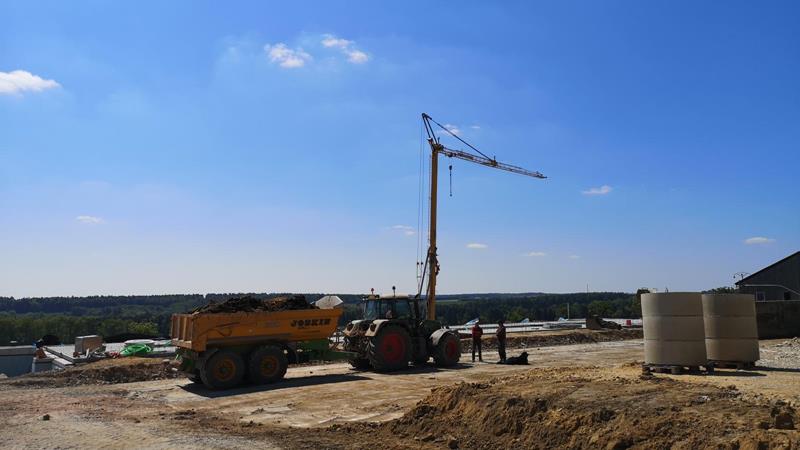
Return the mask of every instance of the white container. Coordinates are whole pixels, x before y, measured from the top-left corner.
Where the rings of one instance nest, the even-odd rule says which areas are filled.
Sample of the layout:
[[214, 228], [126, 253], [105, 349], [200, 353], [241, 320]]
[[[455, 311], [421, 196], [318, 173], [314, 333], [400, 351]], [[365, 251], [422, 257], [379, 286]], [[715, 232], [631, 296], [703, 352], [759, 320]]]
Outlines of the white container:
[[702, 300], [707, 358], [712, 361], [753, 363], [760, 358], [754, 295], [745, 294], [702, 294]]
[[703, 366], [707, 364], [702, 302], [700, 293], [655, 293], [643, 294], [641, 299], [645, 353], [645, 364], [677, 366]]

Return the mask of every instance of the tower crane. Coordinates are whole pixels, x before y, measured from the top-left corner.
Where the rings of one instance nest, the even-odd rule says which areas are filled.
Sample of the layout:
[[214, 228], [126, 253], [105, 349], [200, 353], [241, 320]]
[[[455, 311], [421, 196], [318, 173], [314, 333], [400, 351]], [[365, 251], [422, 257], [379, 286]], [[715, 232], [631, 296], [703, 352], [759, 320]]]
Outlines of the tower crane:
[[[423, 289], [426, 273], [428, 278], [427, 294], [426, 298], [427, 306], [427, 319], [435, 321], [436, 315], [435, 307], [436, 293], [436, 283], [439, 267], [437, 256], [437, 197], [438, 163], [439, 155], [443, 155], [449, 158], [454, 158], [534, 178], [545, 179], [544, 175], [537, 171], [533, 171], [514, 165], [498, 162], [494, 157], [490, 157], [468, 143], [446, 127], [436, 121], [426, 113], [422, 113], [422, 119], [431, 151], [430, 207], [429, 232], [429, 244], [417, 295], [417, 299], [421, 294]], [[451, 149], [444, 146], [435, 132], [434, 124], [476, 153], [462, 150]]]

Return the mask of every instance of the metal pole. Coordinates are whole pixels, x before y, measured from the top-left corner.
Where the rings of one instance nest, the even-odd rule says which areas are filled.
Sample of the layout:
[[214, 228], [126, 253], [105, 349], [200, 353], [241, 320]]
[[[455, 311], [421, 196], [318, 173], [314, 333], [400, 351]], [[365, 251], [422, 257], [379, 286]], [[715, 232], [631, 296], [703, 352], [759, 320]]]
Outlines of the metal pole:
[[427, 297], [427, 318], [430, 320], [436, 320], [435, 302], [436, 288], [436, 282], [438, 269], [436, 239], [437, 203], [438, 156], [440, 144], [436, 143], [431, 139], [429, 142], [432, 150], [431, 159], [431, 180], [430, 203], [430, 231], [430, 238], [428, 258], [429, 264], [429, 281]]

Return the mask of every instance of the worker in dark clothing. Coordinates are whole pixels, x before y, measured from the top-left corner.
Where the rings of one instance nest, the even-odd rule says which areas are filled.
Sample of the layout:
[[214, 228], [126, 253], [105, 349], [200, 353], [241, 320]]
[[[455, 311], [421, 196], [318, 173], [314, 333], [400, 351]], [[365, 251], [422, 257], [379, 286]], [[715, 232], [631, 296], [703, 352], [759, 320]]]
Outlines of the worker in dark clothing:
[[472, 329], [472, 361], [475, 362], [475, 354], [477, 349], [479, 359], [482, 363], [482, 340], [483, 331], [478, 322], [477, 320]]
[[496, 332], [496, 336], [498, 345], [498, 350], [500, 361], [502, 363], [506, 362], [506, 328], [504, 324], [504, 320], [500, 319], [498, 323], [498, 327]]

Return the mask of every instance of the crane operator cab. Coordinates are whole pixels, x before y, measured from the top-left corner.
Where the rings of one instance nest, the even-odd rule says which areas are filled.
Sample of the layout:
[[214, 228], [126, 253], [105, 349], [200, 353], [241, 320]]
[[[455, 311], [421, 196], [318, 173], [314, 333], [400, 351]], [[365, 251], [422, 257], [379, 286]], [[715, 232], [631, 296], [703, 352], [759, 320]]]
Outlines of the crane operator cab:
[[373, 369], [379, 371], [388, 371], [406, 368], [410, 362], [419, 365], [424, 364], [432, 357], [438, 366], [451, 366], [457, 364], [461, 353], [459, 336], [456, 332], [443, 327], [439, 321], [425, 319], [425, 311], [421, 307], [419, 298], [395, 293], [385, 296], [372, 294], [362, 299], [362, 318], [349, 323], [344, 330], [344, 350], [358, 355], [349, 361], [356, 368], [362, 370]]

